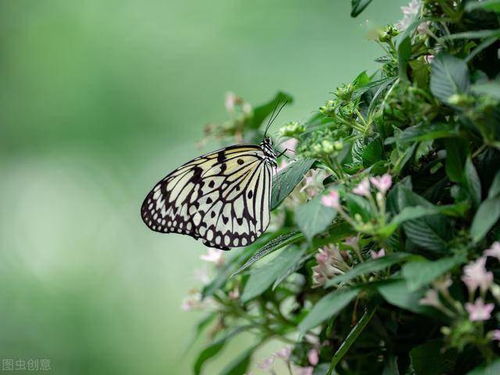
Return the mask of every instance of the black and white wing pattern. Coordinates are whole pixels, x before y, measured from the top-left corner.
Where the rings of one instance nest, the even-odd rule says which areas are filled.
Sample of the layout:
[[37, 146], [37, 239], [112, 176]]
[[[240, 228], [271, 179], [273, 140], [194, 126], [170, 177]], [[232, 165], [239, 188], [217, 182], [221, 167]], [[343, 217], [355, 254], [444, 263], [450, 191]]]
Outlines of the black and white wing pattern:
[[275, 163], [267, 148], [255, 145], [235, 145], [199, 157], [188, 162], [172, 172], [159, 182], [147, 196], [142, 204], [141, 215], [144, 222], [151, 230], [163, 233], [180, 233], [199, 239], [207, 246], [227, 250], [233, 247], [245, 246], [253, 242], [267, 229], [270, 219], [270, 195], [272, 180], [272, 167]]

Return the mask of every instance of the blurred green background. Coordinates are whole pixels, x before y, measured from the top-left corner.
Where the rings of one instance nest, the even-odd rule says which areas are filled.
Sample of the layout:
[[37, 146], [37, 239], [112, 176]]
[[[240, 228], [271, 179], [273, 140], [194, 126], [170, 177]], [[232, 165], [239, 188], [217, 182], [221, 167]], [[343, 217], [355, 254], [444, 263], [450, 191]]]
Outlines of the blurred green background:
[[[352, 79], [362, 70], [374, 71], [380, 49], [365, 37], [368, 29], [401, 19], [400, 0], [375, 1], [357, 20], [349, 17], [350, 1], [254, 0], [175, 1], [171, 0], [0, 0], [0, 245], [0, 358], [50, 358], [53, 374], [189, 374], [194, 353], [203, 345], [203, 339], [184, 357], [180, 357], [201, 314], [179, 309], [184, 295], [199, 284], [192, 271], [202, 265], [203, 245], [185, 236], [153, 234], [141, 222], [139, 210], [142, 199], [155, 182], [172, 169], [200, 153], [194, 143], [201, 138], [204, 123], [225, 120], [224, 93], [230, 89], [255, 104], [268, 100], [279, 89], [294, 95], [295, 103], [284, 110], [278, 122], [306, 119], [325, 100], [337, 85]], [[208, 374], [216, 374], [242, 347], [248, 338], [238, 341], [206, 369]]]

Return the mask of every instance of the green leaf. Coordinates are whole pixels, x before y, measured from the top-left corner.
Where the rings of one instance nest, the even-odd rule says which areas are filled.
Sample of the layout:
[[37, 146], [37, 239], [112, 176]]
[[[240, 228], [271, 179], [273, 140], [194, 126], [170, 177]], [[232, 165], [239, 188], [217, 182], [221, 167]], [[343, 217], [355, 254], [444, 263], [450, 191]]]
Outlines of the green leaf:
[[398, 46], [398, 59], [399, 73], [399, 77], [403, 80], [408, 81], [408, 77], [407, 72], [408, 64], [411, 54], [411, 40], [410, 35], [402, 39]]
[[485, 30], [468, 31], [447, 35], [441, 38], [443, 40], [447, 40], [468, 39], [479, 39], [495, 37], [499, 37], [500, 35], [500, 29], [496, 29], [490, 30], [485, 29]]
[[[432, 124], [428, 126], [414, 126], [406, 128], [402, 133], [398, 135], [397, 140], [401, 142], [427, 141], [436, 139], [445, 138], [458, 137], [459, 134], [454, 126], [449, 124], [436, 123], [438, 124]], [[394, 143], [395, 139], [385, 143]]]
[[492, 81], [481, 83], [477, 83], [471, 86], [471, 90], [476, 93], [479, 94], [484, 95], [488, 95], [496, 99], [500, 99], [500, 81], [498, 80], [494, 80], [496, 81]]
[[362, 13], [365, 8], [373, 1], [371, 0], [351, 0], [351, 17], [356, 17], [361, 13]]
[[247, 127], [254, 129], [258, 129], [266, 118], [267, 118], [280, 103], [284, 103], [286, 100], [290, 105], [293, 101], [293, 98], [289, 95], [282, 92], [278, 92], [274, 98], [268, 102], [253, 109], [253, 117]]
[[404, 265], [402, 269], [402, 275], [406, 280], [409, 290], [413, 292], [430, 283], [445, 273], [449, 271], [458, 265], [462, 264], [466, 259], [457, 256], [455, 257], [442, 258], [435, 261], [430, 261], [425, 259], [409, 262]]
[[413, 255], [405, 253], [395, 253], [393, 254], [387, 255], [380, 258], [367, 260], [362, 263], [360, 263], [350, 270], [344, 274], [336, 277], [330, 280], [326, 283], [326, 287], [334, 286], [339, 284], [345, 282], [349, 281], [356, 277], [370, 273], [377, 272], [385, 269], [395, 264], [400, 263], [406, 260]]
[[293, 190], [297, 184], [301, 181], [312, 166], [315, 160], [305, 159], [299, 160], [291, 164], [274, 176], [271, 197], [271, 210], [275, 209]]
[[446, 152], [446, 172], [450, 180], [457, 183], [461, 183], [465, 180], [464, 173], [464, 168], [466, 157], [467, 150], [467, 146], [463, 140], [455, 140], [445, 140]]
[[399, 225], [405, 221], [412, 220], [426, 216], [434, 215], [440, 212], [438, 208], [434, 207], [412, 206], [414, 207], [404, 207], [399, 214], [398, 214], [391, 220], [390, 224], [394, 224]]
[[453, 370], [456, 358], [456, 352], [449, 350], [445, 352], [442, 351], [444, 344], [441, 340], [434, 340], [418, 346], [412, 349], [410, 352], [411, 365], [416, 375], [433, 375], [450, 374]]
[[474, 243], [478, 243], [488, 232], [496, 223], [500, 217], [500, 196], [496, 196], [486, 200], [482, 202], [477, 211], [472, 222], [471, 229], [470, 229], [472, 238]]
[[257, 347], [255, 346], [245, 351], [244, 351], [232, 361], [231, 361], [229, 365], [222, 370], [221, 375], [237, 375], [246, 374], [247, 371], [250, 365], [252, 356]]
[[298, 207], [296, 210], [295, 220], [302, 232], [309, 241], [317, 234], [323, 231], [331, 224], [337, 213], [333, 208], [324, 206], [321, 201], [321, 195], [318, 195], [308, 202]]
[[358, 289], [354, 288], [352, 289], [339, 289], [323, 297], [319, 302], [314, 305], [312, 309], [302, 321], [298, 327], [301, 334], [305, 334], [309, 330], [315, 327], [327, 319], [338, 313], [354, 299], [358, 293]]
[[498, 196], [496, 195], [500, 195], [500, 171], [498, 172], [497, 172], [491, 185], [489, 189], [488, 196], [488, 198], [492, 198]]
[[383, 146], [381, 141], [379, 137], [377, 137], [367, 144], [363, 150], [362, 155], [363, 166], [366, 168], [372, 165], [378, 161], [382, 158], [383, 150]]
[[500, 372], [500, 359], [497, 359], [492, 362], [491, 363], [480, 366], [471, 371], [466, 374], [468, 375], [498, 375]]
[[493, 11], [499, 13], [500, 13], [500, 0], [484, 0], [480, 2], [467, 2], [466, 7], [465, 5], [465, 10], [469, 12], [473, 10], [479, 9], [483, 9], [489, 11]]
[[244, 289], [241, 299], [243, 303], [245, 303], [254, 298], [260, 295], [272, 285], [274, 281], [281, 277], [284, 274], [300, 260], [305, 251], [305, 247], [292, 246], [281, 251], [279, 255], [262, 266], [252, 271]]
[[331, 375], [335, 369], [337, 365], [342, 359], [350, 348], [352, 346], [371, 319], [375, 313], [376, 307], [372, 307], [364, 312], [361, 318], [349, 333], [345, 340], [342, 343], [332, 358], [330, 366], [327, 375]]
[[199, 336], [208, 325], [214, 320], [217, 315], [215, 312], [212, 312], [199, 321], [196, 326], [195, 331], [192, 338], [189, 340], [188, 344], [185, 349], [185, 353], [187, 353], [191, 348], [196, 341]]
[[387, 358], [382, 375], [400, 375], [400, 374], [397, 362], [397, 357], [393, 355]]
[[465, 178], [467, 187], [475, 207], [478, 207], [481, 201], [481, 183], [479, 177], [470, 157], [466, 160], [465, 167]]
[[462, 60], [453, 56], [443, 53], [439, 53], [433, 60], [431, 66], [432, 67], [430, 83], [431, 92], [444, 103], [448, 103], [451, 96], [455, 94], [466, 93], [469, 89], [469, 74], [467, 64]]
[[271, 253], [291, 244], [298, 242], [304, 238], [303, 234], [298, 232], [294, 232], [290, 233], [284, 234], [270, 241], [264, 246], [255, 254], [249, 259], [238, 269], [231, 274], [230, 274], [229, 278], [233, 277], [240, 273], [262, 258], [270, 254]]
[[429, 308], [425, 306], [420, 305], [419, 300], [424, 296], [424, 290], [411, 291], [404, 279], [395, 279], [377, 286], [378, 292], [383, 296], [386, 301], [393, 305], [417, 313], [424, 313], [429, 312]]
[[198, 356], [195, 361], [193, 371], [195, 375], [199, 375], [206, 361], [218, 355], [228, 341], [240, 333], [248, 329], [253, 327], [253, 325], [248, 325], [246, 326], [240, 326], [233, 330], [226, 333], [218, 339], [213, 342], [203, 349]]

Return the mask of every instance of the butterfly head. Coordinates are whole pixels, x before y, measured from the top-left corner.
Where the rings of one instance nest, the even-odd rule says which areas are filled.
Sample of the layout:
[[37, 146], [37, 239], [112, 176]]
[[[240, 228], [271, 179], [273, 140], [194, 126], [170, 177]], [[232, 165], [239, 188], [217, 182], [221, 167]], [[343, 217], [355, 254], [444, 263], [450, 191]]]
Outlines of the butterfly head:
[[260, 145], [263, 151], [266, 158], [266, 162], [267, 162], [276, 168], [277, 164], [276, 159], [277, 157], [273, 147], [273, 142], [271, 138], [266, 136], [263, 140]]

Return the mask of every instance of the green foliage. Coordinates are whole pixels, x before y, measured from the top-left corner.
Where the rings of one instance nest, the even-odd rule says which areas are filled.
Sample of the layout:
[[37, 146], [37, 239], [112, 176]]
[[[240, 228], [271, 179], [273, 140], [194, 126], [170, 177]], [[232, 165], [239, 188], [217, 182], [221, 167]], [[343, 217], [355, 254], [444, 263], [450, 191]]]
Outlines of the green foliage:
[[[286, 123], [280, 131], [281, 137], [297, 140], [296, 159], [274, 177], [272, 200], [272, 227], [257, 245], [233, 251], [203, 292], [216, 302], [219, 325], [214, 328], [219, 335], [246, 324], [252, 326], [260, 344], [276, 338], [294, 346], [288, 362], [291, 368], [315, 366], [314, 374], [443, 374], [483, 374], [496, 368], [497, 338], [500, 262], [496, 258], [500, 242], [500, 140], [500, 68], [497, 57], [500, 27], [497, 1], [426, 0], [412, 3], [402, 23], [378, 31], [378, 41], [386, 54], [378, 59], [382, 67], [372, 74], [361, 72], [353, 81], [333, 90], [333, 95], [308, 121]], [[242, 131], [261, 138], [263, 121], [283, 94], [247, 115]], [[352, 1], [352, 17], [358, 16], [372, 1]], [[246, 369], [253, 347], [238, 363]], [[216, 348], [203, 353], [202, 359], [218, 352]], [[307, 357], [311, 351], [317, 354], [317, 361]]]

